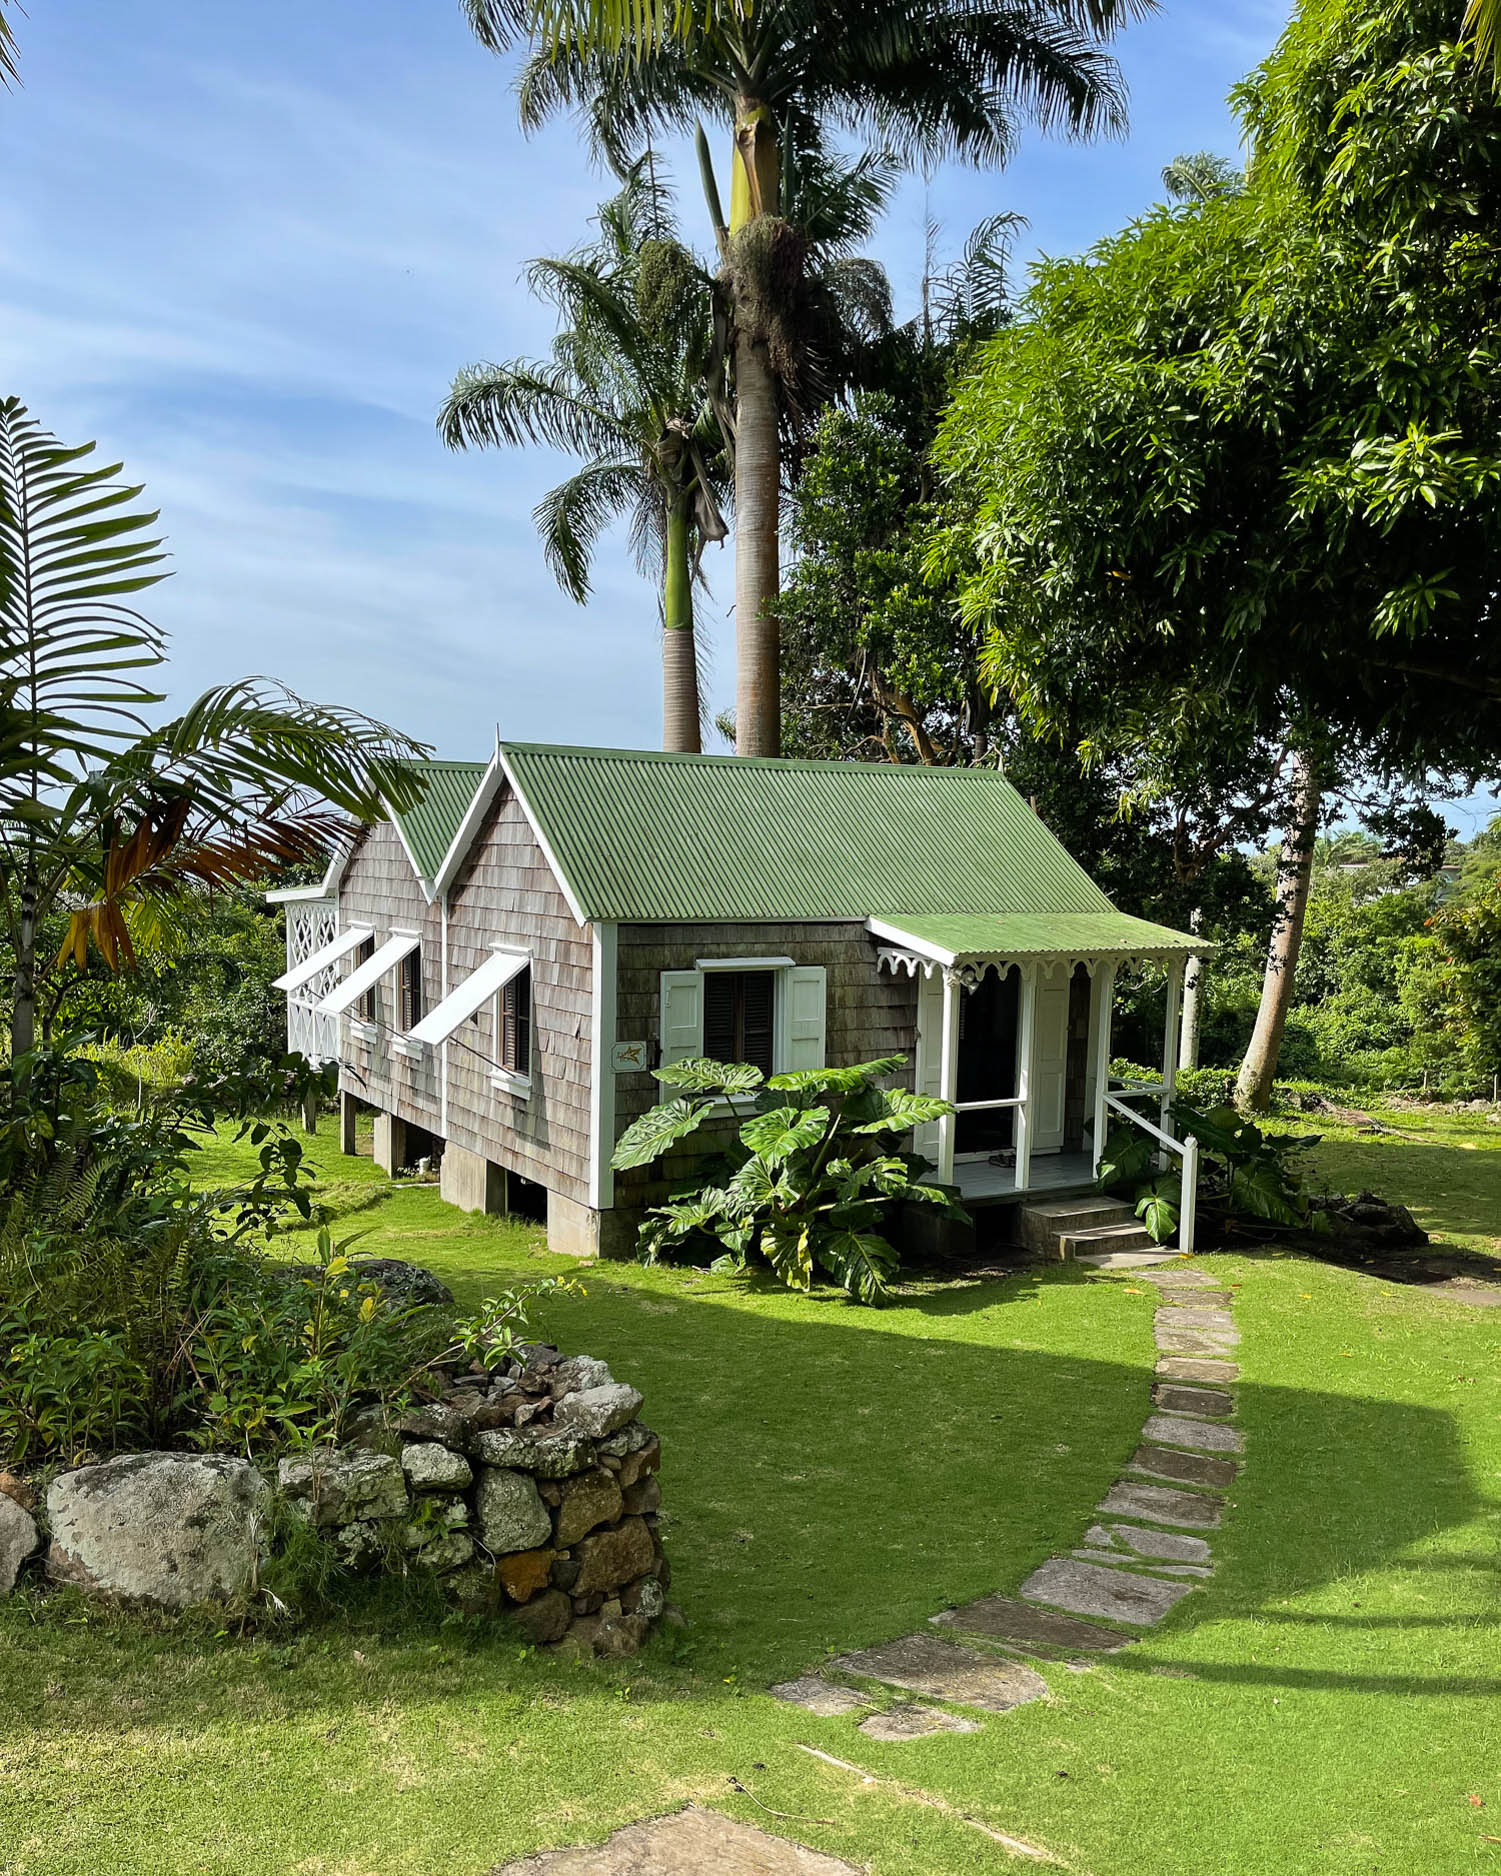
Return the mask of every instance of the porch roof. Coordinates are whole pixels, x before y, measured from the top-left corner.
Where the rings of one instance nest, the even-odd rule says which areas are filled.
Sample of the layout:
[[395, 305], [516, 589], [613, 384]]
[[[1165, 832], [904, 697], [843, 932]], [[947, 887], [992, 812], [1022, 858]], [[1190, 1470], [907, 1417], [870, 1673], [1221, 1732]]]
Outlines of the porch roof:
[[1015, 960], [1063, 956], [1079, 958], [1098, 956], [1167, 957], [1213, 950], [1204, 940], [1111, 909], [1097, 912], [961, 913], [921, 916], [901, 915], [872, 917], [867, 924], [874, 935], [947, 966], [990, 960]]

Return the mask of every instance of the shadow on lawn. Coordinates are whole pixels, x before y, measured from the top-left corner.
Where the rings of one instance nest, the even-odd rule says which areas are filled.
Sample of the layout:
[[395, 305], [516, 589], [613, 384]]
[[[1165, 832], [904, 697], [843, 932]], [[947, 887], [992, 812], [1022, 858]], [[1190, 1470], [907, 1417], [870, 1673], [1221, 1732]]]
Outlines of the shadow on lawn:
[[1331, 1140], [1317, 1149], [1318, 1182], [1328, 1188], [1349, 1193], [1368, 1188], [1385, 1197], [1399, 1196], [1426, 1229], [1445, 1239], [1455, 1233], [1497, 1241], [1497, 1218], [1501, 1213], [1501, 1150], [1443, 1145], [1427, 1141], [1409, 1146], [1381, 1140]]

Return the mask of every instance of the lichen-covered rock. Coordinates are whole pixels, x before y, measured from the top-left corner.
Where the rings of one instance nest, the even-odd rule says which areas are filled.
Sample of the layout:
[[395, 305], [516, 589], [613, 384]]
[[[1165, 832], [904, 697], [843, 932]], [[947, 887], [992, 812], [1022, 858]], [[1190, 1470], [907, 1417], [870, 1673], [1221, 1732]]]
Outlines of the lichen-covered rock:
[[596, 1443], [579, 1433], [552, 1429], [500, 1428], [474, 1434], [472, 1449], [474, 1456], [486, 1465], [499, 1466], [545, 1478], [562, 1478], [592, 1467], [596, 1461]]
[[571, 1393], [614, 1384], [614, 1378], [606, 1362], [587, 1356], [577, 1356], [560, 1361], [550, 1374], [550, 1392], [555, 1401]]
[[656, 1576], [647, 1576], [627, 1586], [621, 1596], [622, 1606], [627, 1613], [639, 1613], [649, 1621], [653, 1621], [660, 1617], [666, 1606], [666, 1593]]
[[469, 1563], [474, 1555], [474, 1542], [466, 1531], [424, 1521], [410, 1524], [404, 1530], [404, 1543], [414, 1562], [420, 1567], [441, 1573], [456, 1569]]
[[477, 1558], [445, 1575], [442, 1586], [446, 1595], [465, 1613], [477, 1615], [495, 1613], [503, 1599], [494, 1563]]
[[10, 1595], [22, 1565], [36, 1552], [39, 1542], [38, 1527], [28, 1511], [17, 1498], [9, 1494], [0, 1494], [0, 1595]]
[[631, 1421], [642, 1405], [643, 1397], [636, 1389], [620, 1382], [580, 1390], [568, 1395], [558, 1402], [554, 1417], [555, 1425], [598, 1439], [606, 1438]]
[[417, 1491], [441, 1490], [446, 1491], [460, 1490], [473, 1483], [473, 1471], [468, 1461], [462, 1455], [435, 1441], [407, 1442], [401, 1453], [401, 1467], [410, 1486]]
[[435, 1441], [454, 1449], [467, 1448], [471, 1428], [466, 1416], [454, 1405], [444, 1402], [427, 1402], [409, 1409], [396, 1420], [396, 1431], [409, 1438], [425, 1441]]
[[352, 1270], [359, 1280], [373, 1280], [379, 1284], [389, 1302], [401, 1309], [419, 1306], [452, 1305], [455, 1299], [452, 1292], [435, 1274], [421, 1266], [402, 1259], [357, 1256], [352, 1262]]
[[405, 1517], [410, 1507], [401, 1465], [390, 1454], [378, 1452], [324, 1448], [279, 1462], [278, 1483], [287, 1502], [306, 1513], [320, 1529], [365, 1520]]
[[632, 1420], [608, 1437], [600, 1441], [598, 1449], [601, 1456], [620, 1458], [648, 1448], [656, 1438], [652, 1431], [641, 1422]]
[[607, 1658], [627, 1657], [637, 1652], [649, 1629], [649, 1618], [643, 1613], [624, 1613], [616, 1603], [614, 1613], [601, 1612], [594, 1634], [593, 1643], [595, 1654]]
[[227, 1455], [146, 1452], [59, 1474], [47, 1491], [47, 1510], [52, 1539], [46, 1566], [51, 1579], [126, 1602], [147, 1604], [174, 1611], [208, 1600], [230, 1600], [252, 1584], [261, 1558], [271, 1490], [247, 1462]]
[[[656, 1471], [660, 1464], [661, 1452], [660, 1443], [656, 1436], [649, 1434], [644, 1444], [620, 1458], [618, 1477], [623, 1490], [637, 1483], [644, 1474]], [[644, 1434], [648, 1431], [644, 1428], [639, 1428]], [[634, 1426], [641, 1427], [638, 1421]]]
[[573, 1590], [576, 1596], [598, 1591], [610, 1591], [651, 1571], [655, 1556], [652, 1533], [640, 1518], [627, 1518], [615, 1527], [598, 1531], [585, 1538], [575, 1549], [581, 1568]]
[[563, 1483], [554, 1528], [555, 1543], [560, 1547], [567, 1548], [601, 1524], [614, 1522], [622, 1513], [622, 1494], [614, 1476], [603, 1470], [574, 1476]]
[[534, 1549], [547, 1544], [552, 1534], [552, 1519], [539, 1494], [534, 1479], [521, 1472], [487, 1466], [482, 1469], [476, 1493], [478, 1533], [483, 1544], [494, 1555]]
[[557, 1642], [565, 1634], [573, 1618], [571, 1604], [567, 1596], [557, 1590], [549, 1590], [530, 1600], [511, 1614], [513, 1622], [527, 1640], [537, 1646]]
[[330, 1541], [342, 1565], [350, 1570], [361, 1572], [375, 1569], [384, 1561], [385, 1551], [381, 1525], [371, 1520], [362, 1520], [335, 1528], [330, 1535]]

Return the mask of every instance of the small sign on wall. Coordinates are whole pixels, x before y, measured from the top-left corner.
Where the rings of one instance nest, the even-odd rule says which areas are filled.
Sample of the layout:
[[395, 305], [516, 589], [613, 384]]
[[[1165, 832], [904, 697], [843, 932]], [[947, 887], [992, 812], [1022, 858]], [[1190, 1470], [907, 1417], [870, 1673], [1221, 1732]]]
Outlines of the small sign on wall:
[[647, 1071], [650, 1059], [650, 1045], [644, 1041], [618, 1041], [612, 1046], [611, 1059], [613, 1069], [616, 1075]]

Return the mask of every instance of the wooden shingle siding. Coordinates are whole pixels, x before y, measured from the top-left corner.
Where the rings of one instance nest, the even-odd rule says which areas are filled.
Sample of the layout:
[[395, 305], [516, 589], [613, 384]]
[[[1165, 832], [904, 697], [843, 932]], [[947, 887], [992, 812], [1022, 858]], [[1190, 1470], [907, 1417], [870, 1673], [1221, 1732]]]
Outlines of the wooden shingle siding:
[[449, 916], [449, 986], [454, 987], [489, 957], [496, 942], [531, 952], [533, 1014], [530, 1098], [524, 1100], [491, 1087], [491, 1065], [501, 1057], [489, 1004], [448, 1043], [448, 1139], [579, 1203], [590, 1203], [589, 1168], [592, 951], [590, 930], [578, 926], [514, 796], [505, 788], [490, 810], [451, 889]]
[[[393, 825], [386, 823], [366, 828], [358, 837], [339, 886], [340, 926], [369, 925], [379, 946], [397, 929], [420, 932], [424, 1002], [430, 1007], [441, 994], [441, 924], [438, 906], [428, 906]], [[340, 1018], [341, 1089], [428, 1131], [441, 1135], [439, 1082], [432, 1051], [419, 1058], [406, 1057], [391, 1045], [398, 1021], [395, 971], [382, 978], [376, 990], [377, 1034], [369, 1045], [353, 1040], [349, 1014]]]
[[[692, 970], [700, 957], [790, 957], [799, 965], [823, 966], [827, 973], [826, 1059], [829, 1066], [845, 1066], [885, 1056], [905, 1055], [910, 1063], [899, 1078], [910, 1086], [916, 1038], [916, 985], [913, 979], [876, 970], [876, 945], [861, 923], [624, 924], [619, 928], [617, 1036], [622, 1040], [659, 1042], [660, 980], [663, 971]], [[673, 1179], [713, 1146], [715, 1135], [732, 1130], [729, 1122], [700, 1129], [689, 1150], [653, 1167], [616, 1175], [617, 1206], [657, 1202]], [[650, 1073], [632, 1073], [616, 1079], [616, 1137], [662, 1095], [661, 1087]]]

